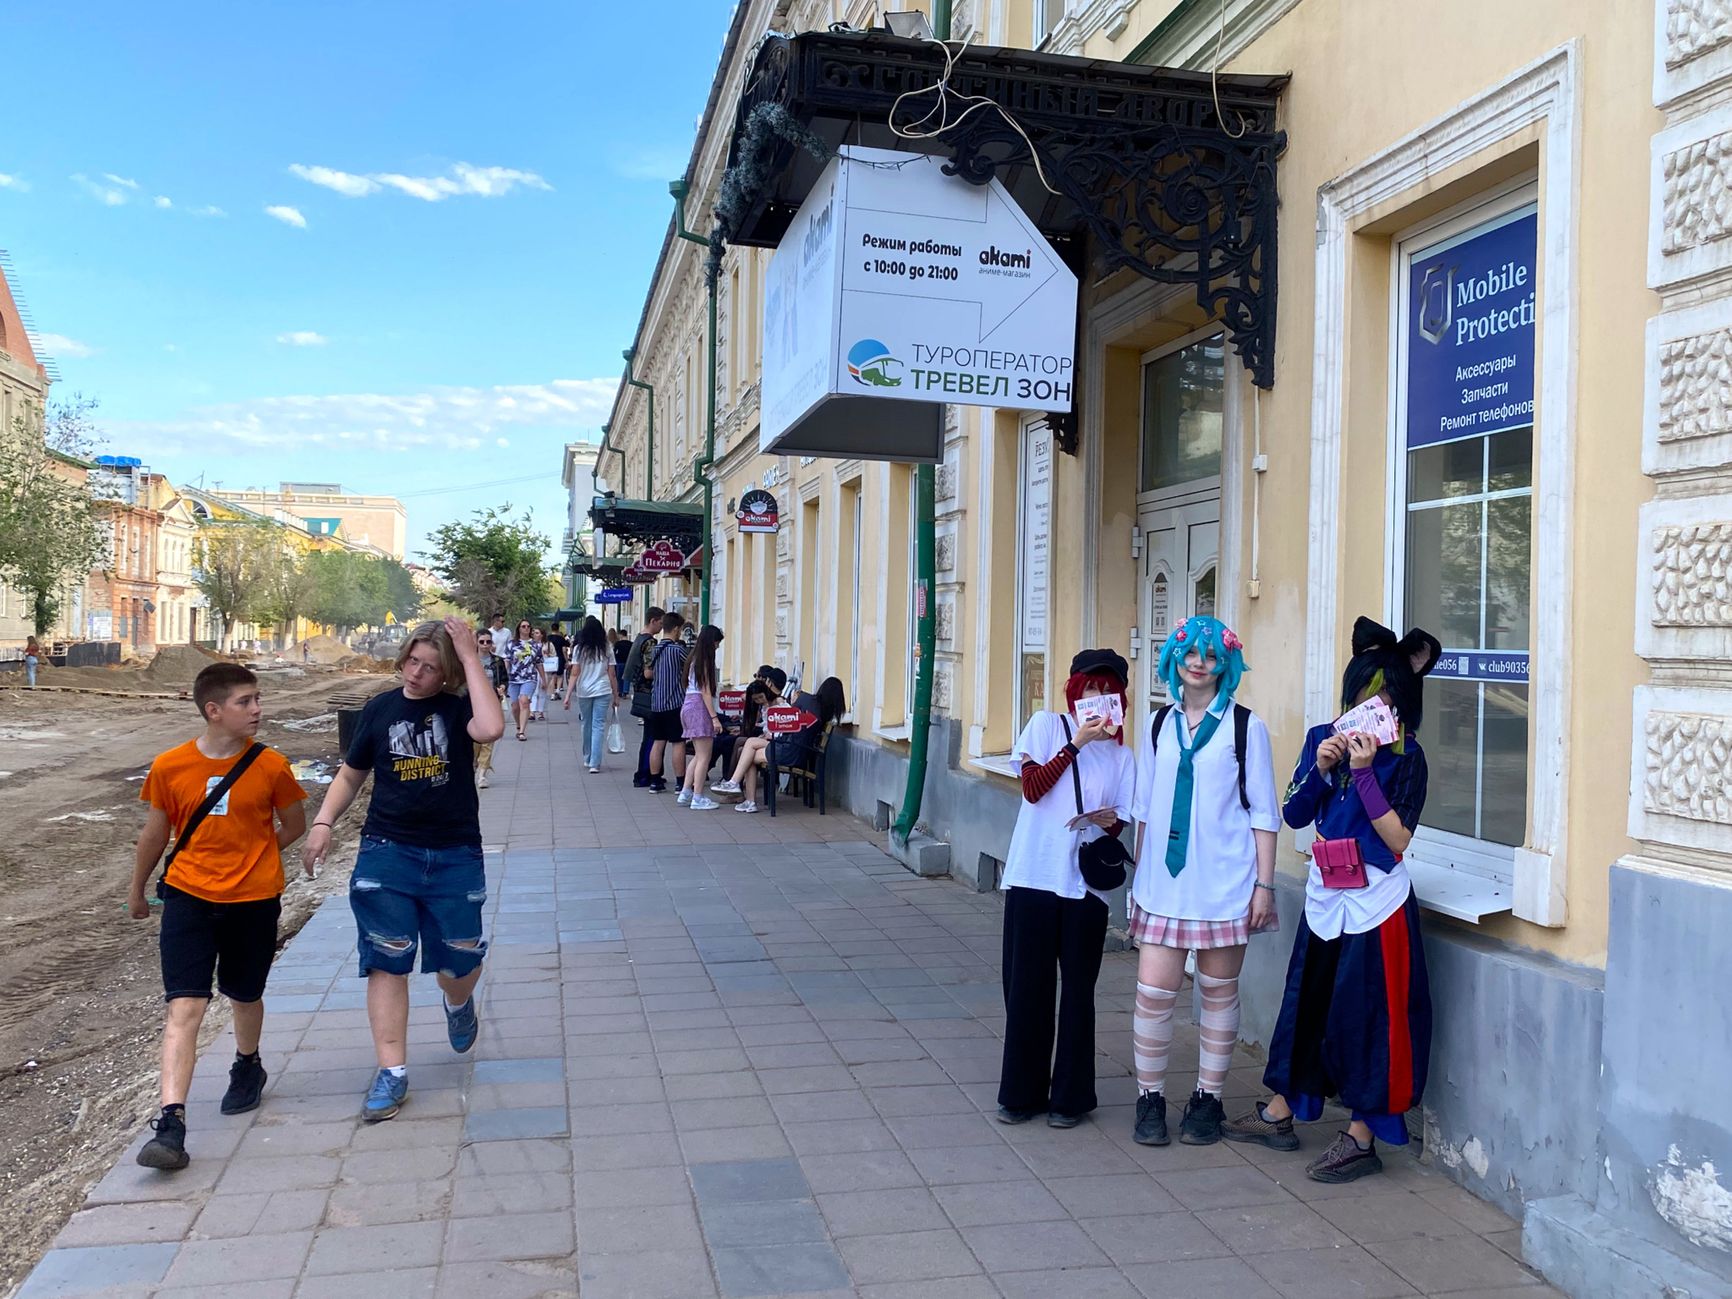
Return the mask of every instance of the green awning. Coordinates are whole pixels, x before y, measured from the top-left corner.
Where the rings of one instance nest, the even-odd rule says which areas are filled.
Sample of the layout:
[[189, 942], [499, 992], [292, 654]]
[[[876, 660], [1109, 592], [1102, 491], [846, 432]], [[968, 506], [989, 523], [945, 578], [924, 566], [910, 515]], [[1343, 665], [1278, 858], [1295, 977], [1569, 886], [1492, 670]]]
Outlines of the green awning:
[[696, 549], [703, 530], [703, 508], [699, 505], [630, 499], [609, 494], [594, 497], [590, 515], [592, 522], [610, 537], [628, 541], [649, 542], [665, 538], [674, 540], [688, 552]]

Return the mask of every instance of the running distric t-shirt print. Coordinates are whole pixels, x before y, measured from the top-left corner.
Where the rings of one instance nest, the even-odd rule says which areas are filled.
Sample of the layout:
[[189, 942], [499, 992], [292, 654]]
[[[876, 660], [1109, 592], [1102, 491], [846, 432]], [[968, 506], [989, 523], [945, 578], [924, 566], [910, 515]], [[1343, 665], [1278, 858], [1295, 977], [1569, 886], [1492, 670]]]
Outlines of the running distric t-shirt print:
[[421, 848], [480, 844], [479, 809], [473, 774], [474, 746], [467, 729], [473, 712], [467, 696], [444, 694], [411, 701], [400, 688], [374, 697], [364, 708], [345, 761], [349, 766], [373, 773], [374, 787], [362, 833]]

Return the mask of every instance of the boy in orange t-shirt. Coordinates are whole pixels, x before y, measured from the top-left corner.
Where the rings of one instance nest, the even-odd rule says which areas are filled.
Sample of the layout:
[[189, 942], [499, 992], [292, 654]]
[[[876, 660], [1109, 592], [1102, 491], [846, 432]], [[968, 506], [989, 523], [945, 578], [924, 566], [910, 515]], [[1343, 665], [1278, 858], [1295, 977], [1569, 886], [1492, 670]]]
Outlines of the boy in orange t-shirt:
[[156, 890], [163, 902], [160, 947], [167, 1010], [162, 1053], [161, 1114], [150, 1123], [156, 1135], [138, 1151], [138, 1164], [169, 1171], [187, 1166], [185, 1104], [195, 1064], [199, 1031], [212, 994], [212, 982], [231, 1001], [237, 1050], [221, 1112], [240, 1114], [258, 1106], [267, 1076], [258, 1055], [264, 1008], [262, 998], [274, 953], [284, 876], [280, 850], [300, 838], [306, 829], [305, 796], [283, 755], [266, 747], [218, 801], [189, 838], [184, 835], [189, 819], [252, 745], [262, 716], [257, 676], [237, 663], [212, 663], [196, 677], [192, 697], [206, 723], [203, 734], [155, 758], [140, 793], [151, 809], [138, 842], [128, 898], [132, 918], [147, 918], [146, 882], [168, 846], [171, 832], [185, 841]]

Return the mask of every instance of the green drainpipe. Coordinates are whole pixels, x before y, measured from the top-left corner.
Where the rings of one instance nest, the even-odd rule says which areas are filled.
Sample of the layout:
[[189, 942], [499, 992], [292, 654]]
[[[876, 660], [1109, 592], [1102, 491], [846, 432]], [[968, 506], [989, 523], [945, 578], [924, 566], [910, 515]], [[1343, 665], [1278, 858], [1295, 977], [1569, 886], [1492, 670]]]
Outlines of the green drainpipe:
[[[632, 367], [636, 348], [626, 348], [623, 353], [626, 366], [625, 380], [628, 385], [645, 391], [648, 395], [645, 501], [654, 501], [655, 399], [655, 390], [652, 384], [639, 380], [634, 376]], [[644, 610], [646, 620], [653, 601], [653, 585], [646, 585]]]
[[[717, 373], [717, 287], [713, 279], [708, 286], [706, 440], [704, 454], [695, 461], [693, 468], [694, 483], [703, 486], [702, 562], [700, 568], [700, 627], [711, 622], [711, 576], [713, 571], [712, 536], [713, 485], [708, 471], [714, 463], [715, 441]], [[708, 248], [711, 240], [687, 230], [685, 219], [685, 202], [689, 187], [683, 178], [670, 183], [669, 190], [676, 203], [677, 232], [680, 238]]]
[[[914, 831], [920, 814], [927, 765], [936, 642], [935, 539], [935, 467], [924, 463], [915, 467], [914, 487], [916, 516], [915, 567], [917, 622], [917, 659], [908, 773], [902, 809], [891, 833], [905, 845]], [[951, 33], [951, 0], [932, 0], [932, 23], [937, 40], [949, 40]]]

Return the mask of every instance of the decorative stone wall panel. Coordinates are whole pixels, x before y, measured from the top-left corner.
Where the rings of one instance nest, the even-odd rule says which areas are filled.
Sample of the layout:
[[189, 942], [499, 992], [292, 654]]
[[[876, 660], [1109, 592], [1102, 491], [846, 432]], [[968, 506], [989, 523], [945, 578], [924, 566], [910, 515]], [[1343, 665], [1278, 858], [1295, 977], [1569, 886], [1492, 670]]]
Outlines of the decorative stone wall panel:
[[955, 618], [955, 603], [946, 599], [938, 604], [936, 610], [936, 635], [940, 643], [948, 644], [954, 640]]
[[933, 677], [933, 706], [935, 710], [948, 714], [952, 706], [953, 694], [953, 670], [949, 664], [940, 663], [935, 666]]
[[958, 470], [956, 465], [948, 463], [937, 466], [935, 480], [935, 498], [940, 501], [952, 500], [957, 496]]
[[792, 533], [790, 528], [784, 527], [777, 532], [776, 552], [778, 560], [786, 560], [792, 557]]
[[1652, 619], [1656, 626], [1685, 627], [1732, 627], [1732, 520], [1661, 528], [1653, 534], [1652, 574], [1654, 603]]
[[950, 572], [955, 569], [957, 544], [954, 534], [942, 534], [935, 537], [935, 565], [938, 572]]
[[778, 612], [775, 619], [775, 635], [779, 644], [786, 644], [789, 640], [789, 621], [787, 612]]
[[1732, 430], [1732, 329], [1722, 329], [1661, 343], [1659, 354], [1658, 437], [1664, 443], [1721, 435]]
[[1732, 771], [1727, 764], [1732, 755], [1732, 718], [1651, 710], [1644, 721], [1647, 756], [1643, 793], [1647, 812], [1732, 827]]
[[1732, 43], [1732, 4], [1725, 0], [1669, 0], [1666, 10], [1665, 62], [1668, 69], [1676, 69], [1703, 55]]
[[776, 593], [778, 601], [787, 601], [791, 596], [792, 577], [791, 570], [783, 569], [777, 572]]
[[1663, 251], [1671, 255], [1726, 239], [1732, 232], [1732, 131], [1692, 142], [1685, 147], [1665, 153], [1662, 162]]

